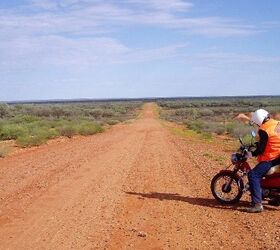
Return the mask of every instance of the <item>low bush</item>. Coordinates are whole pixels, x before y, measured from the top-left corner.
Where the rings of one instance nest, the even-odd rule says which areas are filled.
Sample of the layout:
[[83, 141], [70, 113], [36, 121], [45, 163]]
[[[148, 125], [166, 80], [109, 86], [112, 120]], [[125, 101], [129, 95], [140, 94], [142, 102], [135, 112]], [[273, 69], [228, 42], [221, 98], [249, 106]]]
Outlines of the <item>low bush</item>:
[[47, 139], [53, 139], [58, 137], [59, 135], [59, 131], [57, 129], [53, 128], [49, 128], [48, 131], [47, 135]]
[[36, 146], [40, 145], [44, 143], [49, 139], [51, 139], [55, 138], [60, 135], [59, 134], [57, 130], [52, 128], [36, 126], [34, 125], [31, 127], [29, 127], [28, 132], [17, 137], [16, 142], [19, 146], [25, 147]]
[[190, 120], [185, 122], [187, 123], [186, 124], [188, 128], [195, 131], [200, 133], [203, 129], [204, 125], [204, 122], [200, 120], [193, 120], [195, 121]]
[[46, 139], [45, 135], [35, 134], [37, 135], [24, 134], [26, 135], [19, 136], [16, 141], [16, 142], [19, 146], [24, 147], [38, 146], [46, 142], [47, 141], [47, 137]]
[[86, 121], [82, 122], [77, 126], [77, 130], [78, 134], [83, 135], [91, 135], [102, 132], [103, 131], [103, 127], [102, 129], [101, 125], [91, 122], [87, 121]]
[[5, 123], [5, 124], [1, 126], [0, 135], [0, 140], [7, 140], [16, 139], [20, 136], [24, 135], [28, 133], [28, 130], [23, 126], [19, 124], [17, 124]]

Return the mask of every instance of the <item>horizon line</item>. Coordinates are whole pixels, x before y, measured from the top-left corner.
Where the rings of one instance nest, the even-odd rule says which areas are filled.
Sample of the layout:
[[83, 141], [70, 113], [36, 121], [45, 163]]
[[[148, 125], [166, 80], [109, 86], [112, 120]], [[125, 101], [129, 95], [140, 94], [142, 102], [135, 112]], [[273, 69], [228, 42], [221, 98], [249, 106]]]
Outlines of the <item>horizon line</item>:
[[0, 104], [34, 104], [55, 103], [68, 103], [75, 102], [73, 103], [86, 102], [100, 102], [113, 101], [111, 102], [118, 101], [142, 101], [161, 100], [168, 99], [166, 100], [185, 99], [198, 99], [202, 98], [205, 99], [209, 99], [214, 98], [212, 99], [231, 98], [260, 98], [271, 97], [275, 98], [276, 97], [280, 97], [280, 95], [239, 95], [235, 96], [229, 95], [222, 95], [216, 96], [212, 95], [214, 96], [172, 96], [138, 97], [131, 97], [109, 98], [65, 98], [43, 99], [36, 99], [16, 100], [0, 101]]

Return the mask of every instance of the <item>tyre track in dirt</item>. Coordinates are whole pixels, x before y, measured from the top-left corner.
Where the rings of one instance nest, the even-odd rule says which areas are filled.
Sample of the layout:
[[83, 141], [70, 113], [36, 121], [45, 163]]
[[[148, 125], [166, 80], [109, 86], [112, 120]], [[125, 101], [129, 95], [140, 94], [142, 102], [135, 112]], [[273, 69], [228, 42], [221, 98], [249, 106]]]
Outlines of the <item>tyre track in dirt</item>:
[[[210, 184], [211, 178], [220, 168], [216, 161], [204, 160], [201, 156], [206, 152], [214, 153], [222, 148], [220, 144], [214, 145], [195, 140], [190, 141], [174, 137], [155, 120], [149, 120], [149, 127], [155, 127], [150, 132], [142, 152], [143, 157], [134, 167], [129, 175], [124, 189], [127, 196], [126, 201], [121, 210], [118, 229], [113, 235], [111, 243], [108, 248], [115, 249], [210, 249], [216, 248], [221, 249], [261, 249], [265, 248], [272, 249], [277, 249], [279, 242], [279, 233], [280, 223], [275, 220], [278, 212], [273, 209], [266, 211], [264, 215], [249, 215], [235, 207], [218, 205], [210, 193]], [[143, 231], [145, 237], [138, 237], [141, 236]], [[265, 234], [265, 238], [260, 236]], [[249, 205], [243, 202], [242, 204]]]
[[218, 205], [211, 196], [209, 186], [210, 179], [220, 168], [215, 161], [202, 156], [204, 151], [214, 153], [221, 151], [221, 144], [208, 144], [201, 141], [184, 139], [174, 136], [156, 117], [153, 104], [145, 104], [141, 118], [130, 124], [117, 126], [104, 133], [90, 137], [78, 138], [69, 141], [47, 145], [0, 160], [0, 203], [0, 249], [208, 249], [233, 249], [278, 249], [280, 234], [279, 209], [267, 208], [263, 214], [249, 215], [230, 207]]
[[[121, 127], [99, 136], [98, 143], [92, 143], [95, 137], [83, 139], [72, 143], [65, 148], [61, 144], [57, 149], [60, 156], [55, 166], [47, 168], [48, 164], [44, 164], [47, 169], [37, 171], [37, 175], [32, 174], [9, 190], [8, 195], [1, 197], [1, 214], [0, 221], [2, 225], [0, 229], [1, 235], [1, 247], [5, 248], [20, 249], [42, 249], [46, 248], [57, 249], [73, 247], [75, 249], [84, 247], [88, 244], [94, 247], [92, 232], [101, 230], [92, 221], [97, 217], [97, 224], [109, 223], [112, 212], [117, 204], [119, 192], [113, 189], [119, 187], [125, 179], [126, 172], [132, 163], [145, 136], [145, 132], [135, 133], [136, 126], [127, 125], [125, 130]], [[2, 162], [11, 168], [13, 173], [21, 172], [16, 164], [23, 166], [27, 165], [31, 162], [29, 153], [25, 162], [23, 158], [19, 163], [12, 157]], [[40, 152], [34, 152], [50, 163], [53, 159], [47, 159], [48, 147]], [[46, 188], [42, 191], [36, 187], [38, 183]], [[8, 185], [12, 180], [12, 174], [8, 173], [11, 179], [6, 178]], [[84, 230], [88, 225], [93, 230]], [[131, 145], [135, 141], [141, 143]], [[81, 237], [85, 231], [87, 236]], [[76, 240], [83, 237], [83, 241]], [[114, 140], [111, 139], [113, 133]]]

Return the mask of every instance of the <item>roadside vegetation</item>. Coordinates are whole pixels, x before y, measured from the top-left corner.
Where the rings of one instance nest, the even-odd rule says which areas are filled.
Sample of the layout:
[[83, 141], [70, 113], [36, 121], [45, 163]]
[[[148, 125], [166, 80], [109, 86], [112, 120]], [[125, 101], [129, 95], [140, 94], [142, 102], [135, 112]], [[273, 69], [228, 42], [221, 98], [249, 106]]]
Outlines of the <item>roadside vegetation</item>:
[[259, 108], [263, 108], [269, 111], [274, 117], [280, 114], [280, 97], [238, 97], [234, 98], [230, 97], [226, 98], [190, 98], [170, 100], [162, 100], [157, 102], [160, 107], [160, 115], [163, 119], [185, 125], [186, 128], [201, 134], [210, 136], [214, 134], [221, 135], [228, 135], [234, 137], [234, 138], [243, 137], [249, 134], [252, 129], [246, 122], [241, 122], [237, 117], [238, 115], [243, 114], [250, 116], [250, 112], [252, 112]]
[[[75, 135], [91, 135], [102, 132], [105, 125], [113, 125], [136, 117], [141, 102], [106, 102], [97, 103], [82, 103], [50, 104], [18, 104], [14, 105], [0, 104], [0, 141], [9, 140], [15, 140], [17, 145], [23, 147], [36, 146], [46, 142], [46, 141], [60, 136], [71, 137]], [[6, 150], [4, 148], [0, 150], [0, 157], [2, 157], [6, 154]]]

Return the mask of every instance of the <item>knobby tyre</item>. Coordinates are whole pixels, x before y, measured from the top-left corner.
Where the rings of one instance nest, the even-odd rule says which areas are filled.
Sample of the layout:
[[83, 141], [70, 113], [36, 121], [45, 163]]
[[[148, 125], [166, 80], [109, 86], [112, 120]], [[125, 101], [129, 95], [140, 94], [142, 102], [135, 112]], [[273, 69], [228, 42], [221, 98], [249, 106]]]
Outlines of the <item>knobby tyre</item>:
[[242, 179], [237, 175], [232, 172], [221, 172], [214, 176], [211, 182], [211, 191], [213, 195], [218, 202], [222, 204], [234, 204], [238, 202], [241, 198], [243, 194], [244, 185]]

